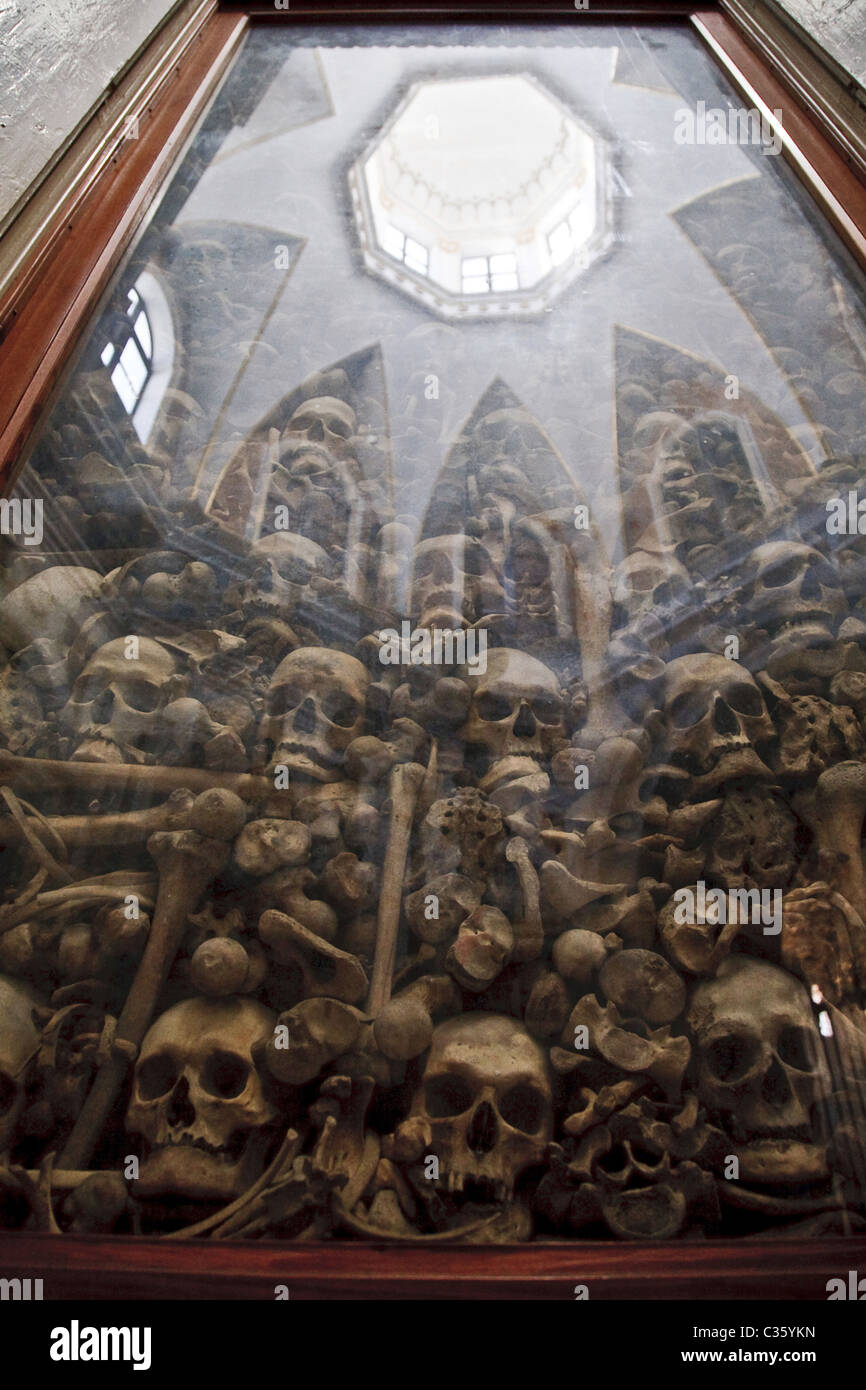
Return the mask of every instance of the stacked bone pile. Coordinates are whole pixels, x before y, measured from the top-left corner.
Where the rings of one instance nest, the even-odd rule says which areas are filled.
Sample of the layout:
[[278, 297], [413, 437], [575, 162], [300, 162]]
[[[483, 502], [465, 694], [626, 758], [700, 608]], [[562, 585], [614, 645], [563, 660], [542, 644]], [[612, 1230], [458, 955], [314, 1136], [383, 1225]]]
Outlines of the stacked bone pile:
[[[866, 806], [866, 638], [858, 546], [806, 528], [823, 482], [764, 410], [752, 420], [767, 465], [758, 482], [737, 430], [718, 418], [716, 384], [673, 381], [659, 411], [643, 342], [621, 366], [619, 414], [626, 557], [610, 567], [594, 523], [606, 499], [580, 496], [543, 429], [500, 382], [487, 393], [447, 459], [424, 519], [389, 514], [369, 458], [374, 442], [351, 373], [335, 371], [288, 399], [237, 452], [200, 513], [135, 554], [14, 554], [3, 609], [2, 839], [7, 889], [0, 915], [0, 1214], [6, 1226], [54, 1231], [501, 1241], [589, 1236], [631, 1238], [861, 1230], [866, 899], [860, 835]], [[441, 662], [384, 657], [387, 630], [407, 616], [413, 632], [458, 631], [468, 644]], [[829, 466], [827, 479], [859, 480], [851, 460]], [[283, 508], [289, 528], [248, 527]]]

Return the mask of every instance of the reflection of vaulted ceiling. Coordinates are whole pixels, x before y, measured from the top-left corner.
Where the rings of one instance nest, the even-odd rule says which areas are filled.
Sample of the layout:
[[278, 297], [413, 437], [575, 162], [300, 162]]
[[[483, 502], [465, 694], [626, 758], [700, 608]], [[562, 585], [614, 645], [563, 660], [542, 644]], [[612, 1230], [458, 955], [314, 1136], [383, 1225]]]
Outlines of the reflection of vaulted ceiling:
[[[821, 463], [814, 415], [830, 428], [825, 447], [841, 454], [855, 447], [856, 407], [864, 395], [866, 352], [849, 292], [801, 204], [765, 155], [730, 146], [679, 147], [671, 137], [684, 73], [708, 103], [726, 101], [717, 71], [695, 40], [673, 28], [655, 32], [651, 55], [631, 30], [595, 25], [559, 48], [536, 46], [520, 34], [511, 46], [315, 47], [310, 36], [254, 31], [222, 96], [229, 124], [205, 123], [135, 256], [173, 274], [185, 390], [200, 404], [170, 440], [174, 455], [198, 460], [200, 500], [215, 496], [224, 467], [245, 437], [277, 416], [317, 373], [376, 352], [376, 408], [389, 452], [395, 513], [420, 529], [432, 496], [441, 496], [450, 452], [497, 376], [543, 429], [564, 473], [589, 502], [610, 552], [620, 539], [619, 491], [626, 448], [617, 403], [616, 335], [673, 347], [656, 355], [659, 372], [677, 361], [699, 362], [720, 382], [734, 372], [744, 387], [731, 413], [776, 419], [793, 434], [793, 451]], [[611, 150], [610, 200], [616, 244], [536, 319], [457, 324], [445, 320], [362, 270], [347, 181], [348, 171], [407, 93], [432, 76], [509, 82], [526, 73]], [[802, 323], [810, 324], [810, 344], [802, 342]]]
[[[496, 373], [543, 424], [568, 469], [593, 500], [612, 542], [616, 525], [605, 503], [615, 487], [614, 324], [654, 336], [740, 377], [810, 447], [809, 419], [755, 324], [709, 265], [703, 247], [707, 240], [681, 212], [716, 189], [746, 180], [760, 198], [768, 182], [757, 156], [736, 147], [688, 148], [672, 143], [674, 113], [683, 99], [659, 89], [669, 51], [686, 46], [709, 101], [719, 80], [697, 43], [671, 29], [658, 38], [646, 86], [637, 85], [641, 64], [632, 61], [616, 76], [612, 59], [623, 36], [616, 28], [597, 28], [592, 47], [430, 48], [321, 48], [316, 56], [335, 111], [327, 115], [322, 97], [309, 93], [310, 121], [292, 130], [230, 153], [209, 169], [182, 211], [180, 221], [225, 215], [242, 205], [246, 218], [306, 239], [302, 254], [234, 396], [230, 421], [235, 428], [251, 428], [284, 394], [315, 371], [376, 341], [383, 355], [398, 511], [421, 518], [445, 454]], [[581, 277], [539, 321], [459, 326], [437, 321], [421, 306], [360, 271], [350, 225], [345, 179], [347, 169], [398, 94], [432, 73], [450, 76], [529, 72], [615, 141], [617, 178], [612, 187], [618, 237], [616, 253]], [[825, 256], [797, 205], [787, 211], [797, 238], [813, 258]], [[271, 34], [268, 41], [286, 43], [285, 92], [300, 51], [286, 37]], [[270, 102], [279, 84], [269, 83]]]

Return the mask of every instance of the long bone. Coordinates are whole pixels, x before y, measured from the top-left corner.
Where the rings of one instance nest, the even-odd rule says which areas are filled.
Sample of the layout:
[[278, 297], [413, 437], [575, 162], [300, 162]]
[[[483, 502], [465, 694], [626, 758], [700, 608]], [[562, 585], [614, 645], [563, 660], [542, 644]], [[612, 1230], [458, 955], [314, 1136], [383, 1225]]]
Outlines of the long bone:
[[274, 783], [265, 776], [249, 773], [214, 772], [197, 768], [146, 766], [131, 764], [102, 764], [19, 757], [0, 749], [0, 784], [6, 784], [23, 794], [75, 790], [97, 794], [115, 790], [142, 791], [154, 796], [170, 794], [183, 788], [197, 794], [212, 789], [224, 789], [232, 792], [243, 800], [256, 802], [263, 801], [274, 794]]
[[390, 998], [395, 964], [405, 870], [414, 815], [425, 782], [431, 784], [436, 774], [436, 744], [434, 740], [427, 769], [416, 763], [398, 764], [392, 769], [389, 786], [391, 805], [391, 816], [386, 854], [382, 872], [379, 903], [376, 946], [367, 1003], [367, 1012], [375, 1019]]
[[[90, 847], [101, 845], [126, 845], [144, 843], [153, 832], [184, 828], [195, 795], [183, 787], [173, 792], [165, 802], [142, 810], [130, 812], [46, 817], [46, 823], [59, 837], [67, 849]], [[0, 821], [0, 846], [17, 846], [26, 842], [21, 826], [10, 816]]]
[[815, 833], [819, 852], [828, 865], [819, 876], [831, 879], [835, 888], [845, 897], [861, 918], [866, 918], [866, 877], [862, 861], [861, 832], [866, 806], [866, 765], [848, 760], [826, 770], [818, 779], [813, 803], [803, 799], [801, 811]]
[[149, 1026], [158, 998], [179, 948], [188, 917], [208, 884], [229, 858], [231, 843], [247, 817], [245, 805], [231, 791], [211, 791], [196, 799], [190, 812], [191, 823], [213, 831], [209, 835], [194, 829], [155, 832], [148, 841], [148, 849], [159, 869], [159, 886], [151, 929], [137, 973], [119, 1018], [109, 1056], [103, 1061], [61, 1156], [59, 1166], [75, 1170], [86, 1167], [119, 1090]]

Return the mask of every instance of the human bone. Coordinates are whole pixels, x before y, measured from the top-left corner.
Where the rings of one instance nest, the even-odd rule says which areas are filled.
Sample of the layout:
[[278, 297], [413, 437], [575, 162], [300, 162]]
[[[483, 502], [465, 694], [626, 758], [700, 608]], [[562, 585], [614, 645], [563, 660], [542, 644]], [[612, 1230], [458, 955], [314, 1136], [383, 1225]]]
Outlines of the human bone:
[[272, 1036], [276, 1015], [255, 1000], [232, 998], [207, 1000], [192, 998], [173, 1006], [158, 1018], [145, 1035], [135, 1067], [132, 1095], [125, 1119], [128, 1134], [142, 1137], [147, 1147], [139, 1168], [142, 1194], [227, 1202], [240, 1195], [262, 1170], [278, 1111], [267, 1093], [258, 1051]]
[[177, 659], [158, 643], [148, 638], [139, 639], [137, 656], [130, 656], [126, 639], [120, 638], [106, 643], [95, 652], [76, 679], [70, 697], [61, 713], [61, 724], [75, 739], [71, 760], [115, 763], [143, 761], [160, 754], [162, 760], [175, 751], [166, 739], [164, 713], [172, 697], [172, 678], [178, 671]]
[[784, 969], [762, 960], [733, 955], [723, 962], [715, 979], [697, 985], [688, 1007], [687, 1020], [695, 1038], [698, 1095], [711, 1112], [720, 1116], [734, 1137], [747, 1142], [760, 1137], [812, 1138], [812, 1106], [828, 1089], [829, 1077], [821, 1040], [804, 986]]
[[679, 657], [668, 663], [664, 674], [663, 709], [670, 760], [697, 779], [701, 787], [721, 785], [731, 777], [769, 777], [769, 771], [756, 749], [773, 738], [774, 728], [759, 687], [749, 672], [738, 663], [725, 657], [701, 653]]
[[97, 571], [80, 566], [58, 565], [42, 571], [20, 584], [5, 595], [0, 613], [0, 642], [15, 653], [35, 640], [64, 641], [75, 635], [83, 617], [94, 604], [100, 593], [103, 578]]
[[277, 666], [268, 688], [264, 734], [273, 746], [271, 766], [282, 765], [317, 782], [339, 781], [347, 747], [363, 731], [368, 672], [359, 660], [342, 652], [320, 647], [307, 647], [291, 653]]
[[0, 1155], [5, 1154], [14, 1140], [16, 1127], [24, 1105], [28, 1070], [41, 1044], [42, 1032], [36, 1016], [36, 1011], [41, 1002], [35, 991], [22, 981], [0, 974]]
[[528, 1168], [542, 1160], [552, 1127], [552, 1099], [551, 1084], [544, 1052], [517, 1020], [502, 1015], [469, 1013], [437, 1025], [421, 1082], [411, 1104], [407, 1124], [424, 1135], [426, 1150], [439, 1158], [440, 1180], [447, 1191], [468, 1197], [474, 1192], [483, 1200], [505, 1201], [513, 1195], [516, 1182]]
[[845, 606], [844, 595], [832, 565], [816, 550], [804, 544], [788, 540], [770, 542], [757, 548], [750, 558], [753, 575], [745, 600], [750, 621], [771, 631], [776, 636], [797, 635], [804, 639], [816, 636], [828, 637]]
[[491, 558], [477, 539], [460, 534], [434, 537], [417, 543], [413, 554], [410, 604], [415, 627], [457, 629], [471, 624], [485, 613], [493, 610], [496, 587], [492, 577]]
[[467, 745], [480, 747], [491, 761], [514, 755], [524, 755], [536, 758], [550, 755], [558, 739], [564, 738], [563, 703], [562, 693], [556, 675], [541, 662], [523, 652], [505, 648], [497, 648], [489, 652], [486, 673], [471, 680], [472, 697], [469, 715], [461, 731]]

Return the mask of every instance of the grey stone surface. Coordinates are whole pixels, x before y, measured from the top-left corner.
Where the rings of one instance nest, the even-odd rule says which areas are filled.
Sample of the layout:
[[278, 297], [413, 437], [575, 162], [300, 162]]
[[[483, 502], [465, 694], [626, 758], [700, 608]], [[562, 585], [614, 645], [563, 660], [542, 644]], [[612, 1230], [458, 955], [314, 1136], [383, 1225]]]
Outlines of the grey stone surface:
[[850, 74], [858, 81], [861, 87], [866, 87], [866, 0], [779, 0], [780, 6]]
[[178, 5], [180, 0], [139, 0], [126, 6], [114, 0], [4, 0], [0, 8], [0, 217], [3, 221], [31, 186], [54, 161], [111, 84], [126, 67], [150, 35]]

